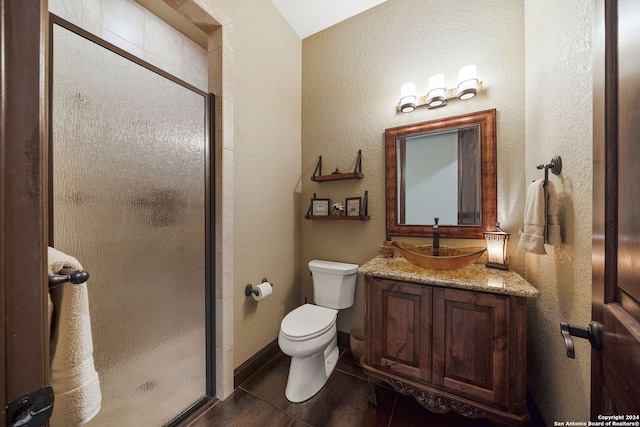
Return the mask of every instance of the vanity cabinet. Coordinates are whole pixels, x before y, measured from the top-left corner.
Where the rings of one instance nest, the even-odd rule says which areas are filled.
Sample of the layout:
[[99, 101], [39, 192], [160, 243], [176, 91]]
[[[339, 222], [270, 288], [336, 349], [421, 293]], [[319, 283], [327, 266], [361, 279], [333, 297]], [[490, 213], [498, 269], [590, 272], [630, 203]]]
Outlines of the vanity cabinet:
[[380, 381], [386, 382], [403, 394], [412, 394], [416, 400], [428, 409], [437, 412], [455, 411], [464, 416], [491, 418], [499, 424], [520, 425], [529, 418], [525, 402], [526, 358], [526, 297], [431, 285], [365, 275], [365, 349], [362, 365], [371, 385], [370, 403], [376, 403], [375, 386]]

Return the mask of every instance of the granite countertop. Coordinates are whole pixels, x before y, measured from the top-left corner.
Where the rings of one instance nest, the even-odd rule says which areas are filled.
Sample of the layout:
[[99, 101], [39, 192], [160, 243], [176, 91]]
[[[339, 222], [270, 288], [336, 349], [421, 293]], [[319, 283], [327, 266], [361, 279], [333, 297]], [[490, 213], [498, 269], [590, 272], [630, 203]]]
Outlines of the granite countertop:
[[482, 264], [474, 264], [460, 269], [447, 271], [431, 270], [415, 266], [399, 256], [392, 258], [386, 258], [378, 256], [358, 268], [358, 272], [364, 275], [382, 278], [428, 285], [463, 289], [525, 297], [538, 297], [541, 292], [514, 271], [504, 271], [486, 267]]

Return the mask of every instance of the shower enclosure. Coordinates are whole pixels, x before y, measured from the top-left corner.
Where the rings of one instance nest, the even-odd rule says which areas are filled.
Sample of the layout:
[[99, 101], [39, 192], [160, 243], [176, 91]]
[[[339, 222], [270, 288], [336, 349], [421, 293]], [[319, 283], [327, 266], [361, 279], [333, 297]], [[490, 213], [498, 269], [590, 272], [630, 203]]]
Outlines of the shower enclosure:
[[51, 190], [51, 245], [77, 258], [90, 273], [88, 288], [95, 363], [101, 381], [102, 409], [88, 426], [157, 426], [170, 424], [213, 394], [213, 356], [210, 351], [212, 339], [212, 254], [211, 183], [210, 96], [112, 47], [59, 19], [52, 19]]

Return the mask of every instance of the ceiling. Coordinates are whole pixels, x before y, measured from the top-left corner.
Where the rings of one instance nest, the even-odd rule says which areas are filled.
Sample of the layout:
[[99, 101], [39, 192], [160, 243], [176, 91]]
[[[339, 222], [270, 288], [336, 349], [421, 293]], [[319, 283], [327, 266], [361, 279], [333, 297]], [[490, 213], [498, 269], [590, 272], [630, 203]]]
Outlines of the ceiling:
[[291, 26], [302, 39], [325, 29], [337, 23], [349, 18], [388, 0], [271, 0], [276, 7]]

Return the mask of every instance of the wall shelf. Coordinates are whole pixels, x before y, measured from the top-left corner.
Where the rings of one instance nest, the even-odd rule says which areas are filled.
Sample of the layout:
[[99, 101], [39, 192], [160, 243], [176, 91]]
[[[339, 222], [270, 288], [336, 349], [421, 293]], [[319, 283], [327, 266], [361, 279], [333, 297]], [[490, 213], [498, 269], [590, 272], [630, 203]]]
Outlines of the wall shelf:
[[[311, 178], [312, 181], [319, 182], [358, 179], [363, 179], [364, 175], [362, 172], [362, 150], [358, 150], [356, 162], [353, 172], [345, 173], [341, 173], [336, 167], [336, 171], [329, 175], [322, 175], [322, 156], [319, 156], [318, 162]], [[368, 213], [368, 191], [366, 191], [360, 206], [359, 215], [333, 215], [329, 214], [325, 215], [312, 215], [313, 212], [314, 200], [318, 201], [315, 192], [304, 219], [313, 220], [346, 221], [363, 221], [370, 220]], [[322, 199], [323, 203], [327, 203], [326, 208], [322, 211], [329, 213], [328, 208], [329, 199]]]
[[359, 149], [355, 167], [353, 172], [346, 173], [342, 173], [337, 170], [331, 174], [327, 175], [322, 175], [322, 156], [319, 156], [319, 159], [313, 174], [311, 180], [316, 182], [335, 181], [340, 180], [359, 179], [363, 179], [364, 175], [362, 172], [362, 150]]
[[353, 221], [356, 220], [363, 221], [370, 220], [370, 216], [366, 215], [357, 216], [335, 215], [327, 215], [323, 216], [311, 215], [305, 215], [305, 219], [314, 220], [328, 220], [332, 221], [341, 220], [349, 220]]
[[329, 175], [324, 175], [312, 176], [310, 180], [317, 182], [333, 181], [340, 180], [356, 179], [360, 179], [364, 178], [364, 174], [360, 172], [356, 172], [352, 173], [336, 173]]
[[[364, 197], [362, 200], [360, 207], [359, 215], [355, 215], [351, 216], [347, 215], [334, 215], [330, 214], [326, 215], [313, 215], [313, 204], [314, 200], [319, 200], [314, 192], [314, 194], [304, 219], [313, 220], [343, 221], [345, 220], [350, 221], [365, 221], [370, 220], [370, 216], [368, 214], [368, 191], [365, 191]], [[327, 205], [329, 203], [329, 199], [322, 199], [320, 200], [326, 200]]]

